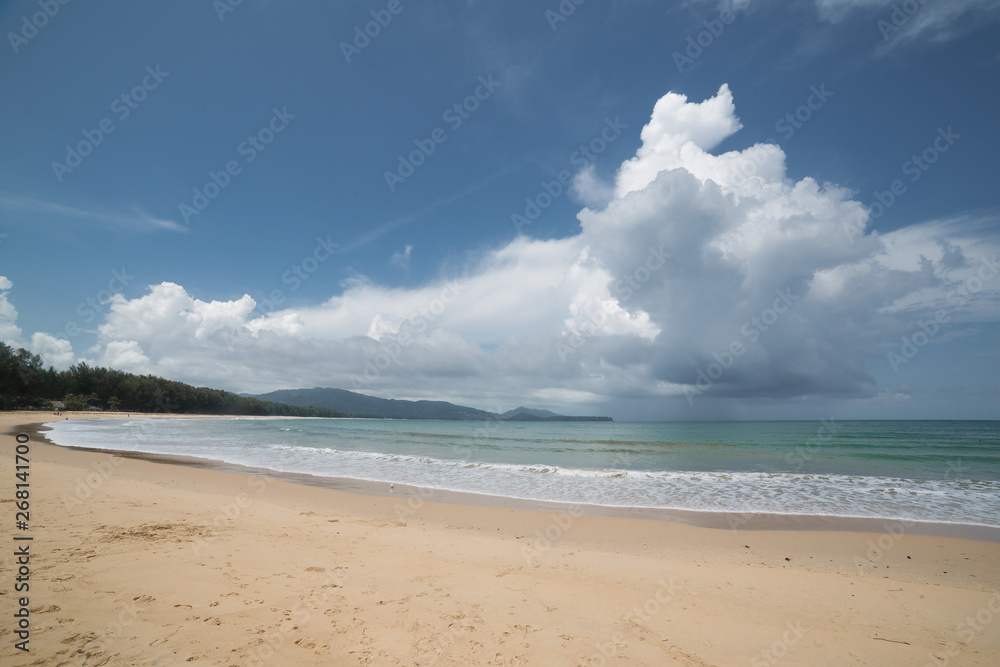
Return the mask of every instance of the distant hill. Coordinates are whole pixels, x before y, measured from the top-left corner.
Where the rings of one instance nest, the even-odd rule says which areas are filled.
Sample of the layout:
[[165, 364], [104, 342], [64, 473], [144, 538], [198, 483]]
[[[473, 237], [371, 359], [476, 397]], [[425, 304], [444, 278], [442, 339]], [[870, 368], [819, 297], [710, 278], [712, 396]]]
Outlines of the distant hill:
[[296, 406], [320, 408], [358, 415], [403, 419], [479, 420], [540, 421], [613, 421], [608, 417], [568, 417], [546, 410], [521, 407], [499, 414], [442, 401], [385, 399], [336, 388], [303, 389], [281, 390], [255, 396], [259, 400], [276, 402]]
[[505, 419], [505, 421], [530, 422], [536, 422], [540, 421], [551, 422], [574, 422], [578, 421], [601, 422], [608, 422], [613, 421], [610, 417], [598, 416], [571, 416], [555, 415], [547, 417], [540, 417], [524, 412]]
[[506, 412], [500, 416], [505, 419], [510, 419], [518, 415], [524, 414], [540, 418], [554, 417], [561, 416], [556, 413], [542, 409], [531, 409], [522, 406]]
[[306, 407], [315, 407], [371, 416], [405, 419], [480, 420], [489, 420], [499, 418], [493, 413], [441, 401], [412, 401], [380, 398], [334, 388], [314, 388], [310, 389], [280, 390], [257, 396], [260, 400], [271, 401]]

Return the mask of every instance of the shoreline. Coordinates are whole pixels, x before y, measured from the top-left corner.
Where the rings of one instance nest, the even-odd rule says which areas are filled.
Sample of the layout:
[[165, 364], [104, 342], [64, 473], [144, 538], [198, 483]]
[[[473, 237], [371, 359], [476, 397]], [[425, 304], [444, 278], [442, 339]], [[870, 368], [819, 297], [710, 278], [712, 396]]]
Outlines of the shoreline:
[[[492, 507], [554, 513], [574, 511], [582, 515], [673, 522], [703, 528], [753, 530], [826, 531], [861, 533], [879, 533], [903, 527], [910, 534], [964, 539], [1000, 543], [1000, 527], [980, 524], [906, 519], [902, 518], [786, 513], [740, 513], [711, 510], [614, 506], [585, 503], [572, 503], [466, 492], [396, 483], [394, 494], [388, 491], [386, 482], [352, 478], [323, 476], [255, 467], [214, 459], [126, 450], [65, 446], [53, 442], [45, 435], [48, 421], [19, 425], [25, 432], [43, 439], [49, 446], [111, 455], [169, 465], [175, 465], [272, 478], [296, 484], [376, 497], [411, 498], [448, 504], [475, 507]], [[162, 415], [154, 418], [212, 418], [231, 419], [231, 415]], [[95, 419], [108, 418], [109, 413], [93, 413]], [[150, 418], [150, 415], [138, 415], [134, 418]]]
[[[56, 446], [29, 435], [31, 530], [14, 535], [14, 426], [51, 420], [51, 416], [19, 413], [0, 416], [0, 508], [7, 512], [5, 536], [30, 536], [30, 592], [15, 594], [11, 555], [0, 555], [0, 595], [8, 621], [0, 621], [0, 663], [13, 664], [249, 665], [253, 664], [439, 666], [757, 665], [882, 664], [922, 667], [943, 654], [951, 665], [1000, 665], [1000, 545], [994, 542], [916, 534], [907, 528], [897, 533], [698, 527], [679, 522], [449, 503], [401, 494], [369, 495], [232, 472]], [[30, 654], [15, 650], [15, 595], [29, 596]]]

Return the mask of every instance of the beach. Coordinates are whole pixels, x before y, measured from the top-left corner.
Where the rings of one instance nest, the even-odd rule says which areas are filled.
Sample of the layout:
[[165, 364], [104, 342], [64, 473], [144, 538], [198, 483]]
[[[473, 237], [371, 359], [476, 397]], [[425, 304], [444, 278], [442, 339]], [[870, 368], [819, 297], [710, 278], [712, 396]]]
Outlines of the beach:
[[[757, 529], [752, 516], [716, 528], [632, 517], [592, 516], [582, 507], [533, 509], [442, 502], [409, 486], [359, 494], [205, 467], [187, 466], [53, 446], [32, 431], [28, 439], [30, 520], [25, 531], [15, 528], [15, 428], [64, 418], [47, 413], [7, 413], [0, 418], [5, 547], [0, 578], [5, 621], [0, 626], [0, 663], [18, 665], [290, 664], [297, 665], [1000, 665], [1000, 543], [917, 533], [907, 522], [887, 522], [877, 530]], [[27, 598], [28, 640], [17, 634], [21, 598]], [[29, 560], [27, 580], [19, 583], [19, 558]], [[29, 557], [17, 555], [28, 544]]]

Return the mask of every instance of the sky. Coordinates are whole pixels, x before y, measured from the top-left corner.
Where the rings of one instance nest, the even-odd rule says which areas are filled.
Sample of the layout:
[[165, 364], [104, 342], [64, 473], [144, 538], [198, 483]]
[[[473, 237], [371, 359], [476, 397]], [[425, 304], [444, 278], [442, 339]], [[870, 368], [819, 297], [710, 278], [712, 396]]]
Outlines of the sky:
[[997, 183], [1000, 142], [1000, 3], [996, 0], [623, 0], [439, 1], [181, 0], [159, 3], [15, 0], [0, 6], [0, 341], [35, 352], [58, 370], [82, 362], [244, 393], [326, 385], [389, 398], [447, 400], [497, 412], [524, 405], [625, 420], [770, 419], [994, 419], [1000, 416], [1000, 200]]

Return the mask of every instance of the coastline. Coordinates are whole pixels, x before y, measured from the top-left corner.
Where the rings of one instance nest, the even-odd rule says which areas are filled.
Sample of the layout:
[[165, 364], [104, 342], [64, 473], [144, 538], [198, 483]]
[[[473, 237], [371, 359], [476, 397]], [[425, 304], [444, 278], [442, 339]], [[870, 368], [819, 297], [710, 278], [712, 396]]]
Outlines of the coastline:
[[[63, 446], [53, 442], [44, 435], [48, 430], [42, 422], [19, 425], [26, 432], [52, 446], [151, 462], [273, 478], [291, 483], [371, 496], [418, 499], [440, 503], [480, 507], [493, 507], [555, 513], [571, 511], [580, 515], [639, 519], [680, 523], [702, 528], [753, 530], [827, 531], [865, 533], [885, 532], [888, 527], [901, 523], [909, 534], [967, 539], [1000, 543], [1000, 526], [901, 519], [897, 518], [784, 513], [740, 513], [706, 510], [612, 506], [583, 503], [570, 503], [419, 487], [398, 483], [391, 494], [386, 483], [354, 478], [321, 476], [248, 466], [215, 459], [134, 451]], [[137, 418], [232, 418], [218, 415], [153, 415], [136, 415]], [[92, 413], [94, 418], [118, 418], [116, 413]]]
[[[30, 424], [32, 543], [30, 653], [17, 652], [11, 614], [0, 627], [0, 659], [6, 664], [104, 664], [179, 664], [190, 659], [217, 665], [283, 662], [290, 664], [461, 665], [748, 664], [863, 664], [926, 665], [935, 652], [951, 656], [949, 664], [987, 665], [1000, 663], [1000, 574], [998, 541], [920, 534], [922, 525], [903, 526], [897, 534], [874, 524], [803, 521], [757, 514], [738, 526], [690, 525], [695, 516], [603, 516], [594, 508], [499, 503], [488, 495], [432, 493], [398, 485], [391, 495], [373, 484], [325, 488], [286, 476], [256, 477], [227, 465], [67, 448], [46, 443], [37, 429], [52, 413], [9, 413], [0, 418], [8, 546], [13, 542], [14, 426]], [[12, 560], [4, 555], [0, 600], [14, 601]], [[965, 623], [981, 612], [991, 620], [978, 631]]]

